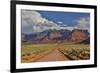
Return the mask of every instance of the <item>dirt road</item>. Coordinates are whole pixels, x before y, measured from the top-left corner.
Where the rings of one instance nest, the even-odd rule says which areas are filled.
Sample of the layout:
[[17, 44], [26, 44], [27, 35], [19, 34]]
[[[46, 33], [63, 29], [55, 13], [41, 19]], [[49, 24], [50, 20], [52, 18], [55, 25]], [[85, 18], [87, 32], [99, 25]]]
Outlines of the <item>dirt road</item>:
[[51, 53], [36, 61], [37, 62], [44, 62], [47, 61], [45, 62], [50, 61], [60, 61], [69, 60], [69, 59], [65, 57], [62, 53], [58, 51], [59, 45], [57, 45], [53, 48], [55, 48]]

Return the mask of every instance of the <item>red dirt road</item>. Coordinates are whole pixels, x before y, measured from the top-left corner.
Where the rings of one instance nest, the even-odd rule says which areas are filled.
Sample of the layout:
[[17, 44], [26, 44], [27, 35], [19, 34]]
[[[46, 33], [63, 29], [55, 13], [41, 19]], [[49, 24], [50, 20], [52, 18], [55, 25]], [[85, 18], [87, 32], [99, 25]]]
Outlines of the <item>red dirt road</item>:
[[54, 50], [50, 53], [42, 58], [36, 61], [37, 62], [41, 62], [54, 61], [59, 61], [70, 60], [68, 58], [64, 56], [61, 52], [58, 51], [59, 45], [56, 45]]

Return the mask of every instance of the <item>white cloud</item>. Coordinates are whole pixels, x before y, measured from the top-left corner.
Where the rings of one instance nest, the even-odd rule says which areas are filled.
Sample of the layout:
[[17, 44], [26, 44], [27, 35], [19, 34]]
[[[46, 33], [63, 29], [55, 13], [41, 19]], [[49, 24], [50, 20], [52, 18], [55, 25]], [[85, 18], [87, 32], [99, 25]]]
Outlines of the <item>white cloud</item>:
[[60, 22], [56, 22], [59, 24], [63, 24], [63, 22], [59, 21]]
[[32, 30], [33, 28], [32, 32], [39, 32], [49, 29], [59, 29], [60, 28], [57, 24], [52, 21], [50, 21], [47, 19], [42, 17], [40, 13], [36, 11], [24, 10], [22, 10], [22, 28], [25, 27], [32, 26]]
[[64, 29], [72, 31], [74, 28], [75, 27], [67, 26], [65, 27], [60, 27], [60, 29]]
[[74, 21], [78, 24], [74, 27], [77, 28], [82, 29], [90, 31], [90, 18], [88, 17], [84, 17], [80, 18], [81, 19]]
[[22, 19], [30, 23], [39, 24], [37, 23], [42, 23], [44, 19], [40, 17], [42, 16], [37, 12], [35, 11], [23, 10], [22, 11]]

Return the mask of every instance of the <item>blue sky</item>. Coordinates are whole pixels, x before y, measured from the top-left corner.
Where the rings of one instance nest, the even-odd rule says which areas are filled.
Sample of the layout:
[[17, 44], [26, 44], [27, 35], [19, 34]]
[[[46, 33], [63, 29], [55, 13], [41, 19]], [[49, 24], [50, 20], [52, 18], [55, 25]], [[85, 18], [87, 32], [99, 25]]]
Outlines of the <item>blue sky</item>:
[[82, 17], [87, 18], [85, 17], [90, 17], [90, 14], [88, 13], [82, 13], [76, 12], [78, 13], [74, 12], [63, 12], [49, 11], [38, 11], [42, 16], [43, 17], [48, 18], [46, 19], [51, 20], [56, 23], [60, 21], [61, 23], [62, 21], [64, 25], [65, 24], [69, 26], [74, 26], [75, 24], [74, 20], [76, 20]]
[[22, 33], [30, 34], [31, 33], [41, 32], [45, 30], [52, 29], [58, 29], [56, 30], [65, 29], [72, 30], [76, 28], [84, 29], [89, 31], [90, 29], [90, 14], [88, 13], [84, 13], [80, 12], [82, 13], [76, 12], [78, 13], [74, 12], [64, 12], [48, 11], [44, 11], [28, 10], [21, 10], [21, 15], [22, 21], [21, 19], [22, 23]]

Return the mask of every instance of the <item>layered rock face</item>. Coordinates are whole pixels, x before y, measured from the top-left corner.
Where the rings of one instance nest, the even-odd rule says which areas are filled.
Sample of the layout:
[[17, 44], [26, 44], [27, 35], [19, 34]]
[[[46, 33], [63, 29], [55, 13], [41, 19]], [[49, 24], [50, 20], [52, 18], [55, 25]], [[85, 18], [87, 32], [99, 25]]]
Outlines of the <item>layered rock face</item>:
[[87, 30], [74, 29], [72, 32], [71, 37], [71, 39], [69, 39], [73, 42], [82, 42], [82, 41], [87, 39], [89, 36], [89, 34]]
[[65, 30], [50, 30], [38, 33], [34, 34], [30, 34], [26, 35], [28, 34], [23, 34], [22, 37], [22, 41], [30, 42], [35, 43], [45, 43], [58, 42], [72, 42], [79, 43], [83, 41], [88, 42], [85, 40], [89, 39], [87, 40], [91, 39], [89, 37], [89, 33], [87, 30], [75, 29], [71, 30], [73, 31]]

